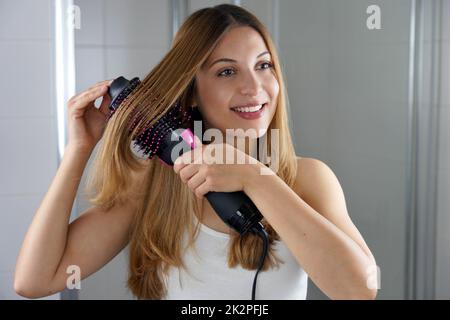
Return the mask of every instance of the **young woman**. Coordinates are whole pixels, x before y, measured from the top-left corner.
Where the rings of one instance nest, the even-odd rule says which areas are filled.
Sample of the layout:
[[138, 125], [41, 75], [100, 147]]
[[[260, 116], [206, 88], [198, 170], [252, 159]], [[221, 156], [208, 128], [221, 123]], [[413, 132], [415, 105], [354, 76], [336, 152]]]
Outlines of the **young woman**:
[[[374, 257], [348, 215], [343, 192], [337, 178], [328, 166], [318, 159], [296, 157], [288, 126], [286, 93], [278, 55], [268, 32], [256, 17], [241, 7], [230, 5], [221, 5], [199, 10], [191, 15], [180, 28], [168, 53], [108, 121], [108, 81], [101, 82], [69, 100], [69, 141], [61, 165], [30, 226], [17, 261], [15, 280], [15, 291], [26, 297], [46, 296], [64, 289], [68, 275], [67, 268], [72, 265], [79, 266], [82, 279], [99, 270], [129, 244], [129, 269], [128, 288], [139, 299], [249, 299], [253, 280], [263, 248], [262, 240], [254, 234], [241, 235], [228, 227], [216, 214], [204, 196], [209, 191], [229, 192], [242, 190], [248, 195], [263, 215], [262, 222], [269, 235], [269, 251], [257, 283], [256, 299], [306, 299], [308, 276], [331, 299], [374, 299], [377, 291], [367, 284], [376, 263]], [[178, 158], [173, 168], [164, 166], [155, 158], [145, 162], [133, 156], [130, 146], [129, 124], [134, 110], [139, 112], [138, 125], [146, 125], [159, 113], [167, 111], [176, 100], [199, 115], [205, 129], [217, 129], [226, 137], [226, 129], [258, 130], [258, 139], [269, 141], [273, 129], [278, 130], [277, 169], [272, 175], [262, 175], [260, 170], [269, 166], [254, 155], [249, 137], [234, 135], [231, 143], [213, 143], [227, 152], [232, 151], [254, 161], [243, 164], [222, 164], [190, 161], [205, 153], [206, 147], [202, 145]], [[69, 225], [69, 217], [81, 175], [94, 148], [102, 137], [89, 179], [92, 207]], [[249, 119], [248, 113], [262, 107], [259, 117]], [[96, 109], [93, 103], [98, 97], [104, 97], [100, 108]]]

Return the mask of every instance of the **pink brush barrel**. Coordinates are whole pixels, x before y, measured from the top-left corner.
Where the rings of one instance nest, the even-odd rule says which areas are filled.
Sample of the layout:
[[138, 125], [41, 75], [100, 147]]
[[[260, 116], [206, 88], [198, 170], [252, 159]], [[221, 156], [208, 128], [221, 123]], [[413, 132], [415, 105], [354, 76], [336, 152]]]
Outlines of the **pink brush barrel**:
[[[194, 136], [194, 135], [190, 129], [188, 128], [184, 130], [180, 135], [185, 142], [192, 148], [190, 149], [195, 149], [196, 147]], [[158, 158], [161, 163], [162, 164], [167, 167], [173, 167], [164, 161], [162, 159]]]
[[191, 149], [195, 149], [196, 147], [195, 142], [194, 135], [188, 127], [187, 129], [182, 132], [181, 135], [185, 142], [187, 142], [191, 147]]

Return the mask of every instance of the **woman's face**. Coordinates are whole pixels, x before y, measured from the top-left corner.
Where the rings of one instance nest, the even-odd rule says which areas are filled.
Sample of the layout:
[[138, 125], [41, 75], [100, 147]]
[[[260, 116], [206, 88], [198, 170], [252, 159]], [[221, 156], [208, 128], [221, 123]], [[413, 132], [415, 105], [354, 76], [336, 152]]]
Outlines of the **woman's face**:
[[[216, 128], [226, 135], [226, 129], [252, 129], [256, 130], [257, 137], [264, 135], [275, 113], [279, 89], [279, 85], [272, 67], [271, 56], [262, 38], [257, 31], [250, 27], [237, 27], [232, 29], [223, 37], [207, 60], [196, 74], [196, 103], [203, 117], [205, 129]], [[247, 105], [255, 106], [264, 104], [259, 118], [247, 119], [249, 114], [241, 109], [242, 114], [232, 108]], [[229, 61], [215, 61], [224, 58]], [[246, 111], [255, 110], [254, 108]]]

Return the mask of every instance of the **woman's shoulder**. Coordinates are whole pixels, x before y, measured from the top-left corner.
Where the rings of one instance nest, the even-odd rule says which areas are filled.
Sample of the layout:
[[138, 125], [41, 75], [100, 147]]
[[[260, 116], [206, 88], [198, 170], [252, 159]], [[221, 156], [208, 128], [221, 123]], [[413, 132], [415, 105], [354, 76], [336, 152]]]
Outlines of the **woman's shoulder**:
[[298, 168], [303, 170], [306, 168], [315, 166], [319, 166], [324, 164], [324, 162], [316, 158], [302, 156], [296, 155], [297, 164]]
[[313, 189], [315, 187], [311, 185], [315, 183], [313, 177], [319, 171], [326, 165], [324, 162], [318, 159], [310, 157], [300, 156], [296, 155], [297, 165], [297, 172], [296, 181], [294, 186], [294, 190], [300, 197], [304, 196], [305, 191]]

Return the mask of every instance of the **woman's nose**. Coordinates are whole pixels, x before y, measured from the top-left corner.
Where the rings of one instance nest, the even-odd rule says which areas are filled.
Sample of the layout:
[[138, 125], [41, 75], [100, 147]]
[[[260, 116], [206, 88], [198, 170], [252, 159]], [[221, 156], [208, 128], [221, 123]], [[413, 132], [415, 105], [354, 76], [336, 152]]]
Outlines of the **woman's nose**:
[[240, 90], [242, 95], [255, 96], [257, 96], [262, 89], [261, 79], [258, 79], [257, 75], [251, 72], [248, 72], [245, 77], [244, 76], [240, 85]]

